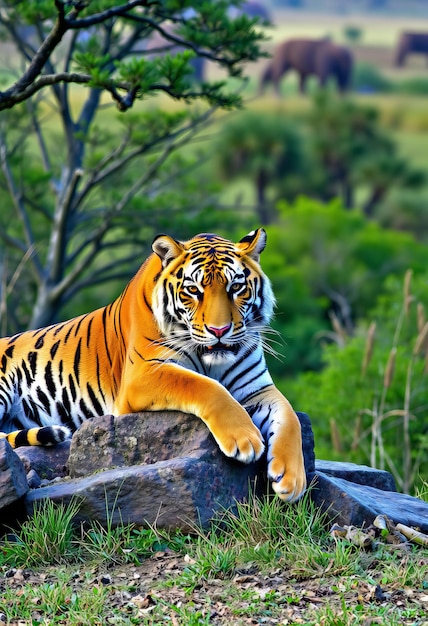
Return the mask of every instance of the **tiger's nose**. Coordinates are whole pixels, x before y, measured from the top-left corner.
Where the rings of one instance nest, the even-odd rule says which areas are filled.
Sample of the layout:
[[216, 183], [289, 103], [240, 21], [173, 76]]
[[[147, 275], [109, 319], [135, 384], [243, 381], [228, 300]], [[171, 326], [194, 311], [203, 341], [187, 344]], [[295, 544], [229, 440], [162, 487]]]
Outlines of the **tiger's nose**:
[[230, 329], [232, 325], [232, 323], [222, 327], [208, 326], [207, 325], [207, 330], [211, 333], [217, 338], [219, 339], [225, 335]]

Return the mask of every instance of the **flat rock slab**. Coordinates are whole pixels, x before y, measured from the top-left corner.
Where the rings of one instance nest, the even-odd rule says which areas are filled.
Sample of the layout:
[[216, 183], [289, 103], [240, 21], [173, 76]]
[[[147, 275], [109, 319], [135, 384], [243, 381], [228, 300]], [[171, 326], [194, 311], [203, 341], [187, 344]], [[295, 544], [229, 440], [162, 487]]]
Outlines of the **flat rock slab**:
[[155, 525], [160, 528], [191, 530], [200, 525], [206, 527], [216, 511], [236, 507], [236, 501], [248, 499], [249, 488], [255, 490], [257, 470], [255, 465], [244, 468], [224, 463], [220, 472], [216, 465], [199, 459], [182, 457], [145, 466], [141, 465], [101, 471], [88, 477], [68, 480], [30, 491], [26, 497], [27, 511], [31, 514], [35, 504], [47, 498], [59, 503], [67, 503], [76, 498], [81, 506], [75, 521], [82, 522], [98, 521], [105, 526], [131, 523], [137, 526]]
[[314, 502], [326, 513], [330, 520], [336, 522], [340, 525], [370, 526], [377, 515], [385, 515], [395, 523], [400, 523], [417, 528], [426, 533], [428, 532], [428, 503], [414, 497], [353, 482], [317, 471], [313, 481], [311, 496]]
[[353, 463], [316, 460], [315, 465], [316, 472], [328, 475], [361, 485], [365, 485], [386, 491], [396, 492], [396, 487], [393, 476], [389, 472], [382, 470], [372, 468], [368, 466]]

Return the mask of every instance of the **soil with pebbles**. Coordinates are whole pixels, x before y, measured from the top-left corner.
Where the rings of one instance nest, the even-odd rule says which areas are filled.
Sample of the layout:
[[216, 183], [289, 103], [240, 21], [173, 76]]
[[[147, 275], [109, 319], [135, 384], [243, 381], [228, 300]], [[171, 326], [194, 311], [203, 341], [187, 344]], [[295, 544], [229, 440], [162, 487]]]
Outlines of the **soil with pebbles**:
[[[388, 614], [396, 618], [398, 608], [401, 616], [400, 624], [416, 624], [428, 626], [428, 589], [414, 589], [402, 586], [398, 583], [382, 584], [381, 564], [374, 560], [362, 576], [352, 576], [330, 571], [332, 564], [309, 579], [294, 577], [278, 563], [277, 569], [264, 572], [252, 565], [234, 571], [229, 577], [222, 579], [200, 580], [194, 589], [189, 591], [178, 584], [178, 579], [192, 563], [191, 557], [171, 552], [157, 552], [137, 565], [117, 564], [89, 569], [80, 565], [70, 570], [69, 597], [91, 587], [102, 587], [106, 593], [104, 624], [130, 623], [159, 624], [170, 623], [174, 626], [188, 623], [182, 613], [200, 616], [193, 623], [220, 625], [235, 625], [262, 624], [266, 626], [282, 624], [326, 624], [323, 613], [339, 616], [345, 610], [347, 623], [355, 617], [354, 623], [366, 624], [386, 623]], [[58, 580], [58, 569], [51, 567], [41, 571], [14, 569], [4, 570], [0, 576], [0, 599], [8, 587], [16, 590], [17, 597], [23, 594], [26, 586], [36, 588], [41, 585], [55, 584]], [[64, 606], [64, 621], [59, 613], [53, 622], [47, 622], [36, 595], [30, 620], [9, 621], [10, 626], [24, 626], [41, 623], [70, 624]], [[422, 550], [418, 565], [428, 571], [428, 554]], [[402, 552], [402, 566], [406, 568], [408, 553]], [[6, 623], [6, 616], [0, 607], [0, 619]]]

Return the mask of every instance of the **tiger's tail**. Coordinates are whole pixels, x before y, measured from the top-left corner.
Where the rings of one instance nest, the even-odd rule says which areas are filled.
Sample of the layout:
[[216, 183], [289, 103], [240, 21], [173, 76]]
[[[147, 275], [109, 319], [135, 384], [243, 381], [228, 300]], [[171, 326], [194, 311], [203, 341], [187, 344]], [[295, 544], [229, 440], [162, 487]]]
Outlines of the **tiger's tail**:
[[71, 438], [72, 434], [69, 428], [63, 426], [53, 425], [54, 426], [38, 427], [27, 429], [17, 430], [10, 433], [0, 433], [0, 438], [5, 438], [14, 449], [22, 446], [53, 446], [66, 440]]

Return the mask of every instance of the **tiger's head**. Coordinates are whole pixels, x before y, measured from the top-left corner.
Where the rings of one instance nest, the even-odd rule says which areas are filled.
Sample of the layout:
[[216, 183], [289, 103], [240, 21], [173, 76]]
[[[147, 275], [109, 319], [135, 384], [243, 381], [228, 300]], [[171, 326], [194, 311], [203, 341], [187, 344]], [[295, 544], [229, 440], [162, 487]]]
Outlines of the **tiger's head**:
[[195, 353], [207, 364], [220, 364], [234, 359], [241, 348], [250, 349], [259, 343], [260, 332], [266, 328], [272, 316], [274, 304], [274, 298], [270, 283], [259, 265], [259, 257], [266, 244], [266, 233], [262, 228], [251, 232], [236, 244], [213, 234], [200, 234], [184, 244], [166, 235], [160, 235], [153, 241], [153, 251], [160, 257], [162, 267], [155, 284], [153, 294], [153, 312], [160, 331], [167, 345], [181, 353]]

